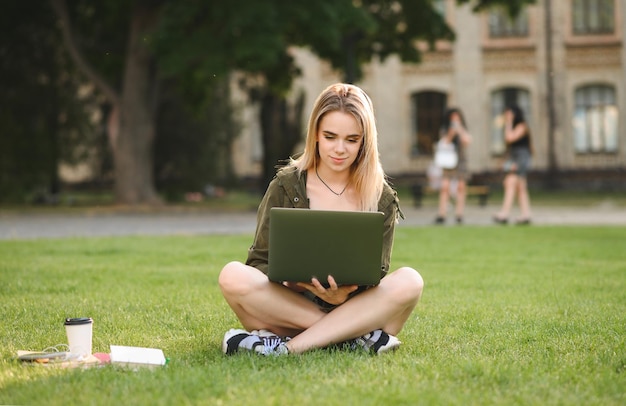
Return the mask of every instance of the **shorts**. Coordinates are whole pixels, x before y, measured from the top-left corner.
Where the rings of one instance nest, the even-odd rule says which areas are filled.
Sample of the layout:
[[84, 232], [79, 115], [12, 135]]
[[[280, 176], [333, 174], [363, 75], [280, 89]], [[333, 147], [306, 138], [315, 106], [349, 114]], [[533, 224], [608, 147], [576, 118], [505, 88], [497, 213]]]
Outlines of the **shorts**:
[[443, 169], [442, 174], [443, 178], [451, 179], [455, 179], [459, 181], [467, 181], [471, 178], [465, 161], [460, 161], [456, 168], [448, 169]]
[[513, 148], [507, 161], [505, 162], [504, 167], [505, 172], [510, 173], [514, 173], [521, 177], [526, 177], [531, 161], [531, 157], [530, 150], [526, 148]]

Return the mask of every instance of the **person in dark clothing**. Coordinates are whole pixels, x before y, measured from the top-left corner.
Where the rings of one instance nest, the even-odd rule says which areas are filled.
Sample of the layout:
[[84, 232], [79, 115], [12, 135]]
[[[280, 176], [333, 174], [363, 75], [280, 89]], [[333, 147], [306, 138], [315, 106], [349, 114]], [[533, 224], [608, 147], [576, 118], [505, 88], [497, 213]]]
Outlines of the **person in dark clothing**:
[[532, 148], [530, 131], [528, 125], [525, 120], [523, 112], [518, 106], [511, 106], [506, 109], [504, 114], [505, 120], [504, 136], [507, 147], [508, 156], [504, 164], [505, 176], [503, 183], [504, 189], [504, 196], [502, 206], [500, 210], [494, 217], [494, 221], [499, 224], [504, 224], [508, 223], [509, 216], [516, 196], [517, 196], [520, 212], [520, 217], [516, 220], [516, 224], [530, 224], [531, 220], [531, 211], [527, 180], [527, 173], [531, 163]]

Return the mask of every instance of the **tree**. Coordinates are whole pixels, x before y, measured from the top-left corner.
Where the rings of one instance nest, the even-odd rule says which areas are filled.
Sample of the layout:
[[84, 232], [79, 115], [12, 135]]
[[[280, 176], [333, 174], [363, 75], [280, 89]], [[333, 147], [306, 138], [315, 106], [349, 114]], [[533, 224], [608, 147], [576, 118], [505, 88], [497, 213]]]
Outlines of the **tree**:
[[[189, 2], [137, 0], [132, 2], [116, 1], [95, 4], [78, 0], [69, 9], [65, 0], [50, 0], [55, 8], [67, 50], [78, 67], [101, 91], [111, 108], [107, 127], [115, 165], [115, 193], [117, 202], [131, 204], [160, 202], [154, 187], [152, 154], [156, 129], [155, 111], [159, 97], [159, 84], [169, 78], [174, 78], [185, 97], [202, 105], [214, 88], [225, 81], [232, 70], [241, 69], [248, 72], [269, 71], [270, 66], [278, 66], [277, 61], [285, 58], [284, 43], [276, 40], [277, 36], [283, 36], [284, 32], [279, 28], [281, 21], [266, 4], [237, 0], [225, 3], [207, 2]], [[126, 50], [119, 47], [120, 40], [112, 45], [111, 58], [104, 45], [108, 38], [93, 27], [109, 27], [108, 32], [116, 36], [128, 36]], [[293, 75], [275, 75], [272, 84], [284, 88]], [[130, 28], [121, 30], [113, 27], [125, 23]], [[117, 16], [115, 23], [107, 25], [113, 17]], [[89, 22], [81, 25], [81, 18]], [[118, 56], [124, 52], [124, 59]]]
[[[291, 7], [282, 7], [276, 12], [279, 22], [286, 22], [281, 26], [284, 33], [281, 57], [276, 60], [277, 64], [267, 67], [259, 73], [266, 79], [265, 83], [262, 114], [261, 119], [265, 151], [262, 182], [265, 186], [271, 180], [277, 163], [285, 159], [298, 141], [292, 132], [298, 129], [297, 125], [284, 125], [290, 115], [285, 110], [284, 92], [289, 88], [293, 77], [298, 71], [288, 53], [288, 46], [295, 45], [308, 47], [321, 58], [330, 62], [333, 67], [344, 74], [344, 80], [349, 83], [357, 81], [362, 75], [361, 67], [376, 57], [383, 61], [391, 55], [398, 55], [403, 62], [419, 63], [421, 56], [416, 44], [418, 40], [427, 41], [432, 47], [436, 40], [454, 40], [455, 34], [445, 21], [443, 16], [435, 9], [431, 0], [362, 0], [358, 2], [334, 0], [327, 2], [320, 0], [311, 7], [309, 3], [296, 1], [290, 3]], [[507, 7], [512, 16], [516, 15], [525, 4], [532, 4], [535, 0], [457, 0], [458, 4], [472, 2], [474, 11], [478, 12], [496, 6]]]
[[283, 1], [273, 0], [258, 2], [247, 0], [234, 0], [226, 3], [196, 2], [193, 7], [183, 2], [171, 2], [166, 5], [161, 22], [156, 47], [163, 68], [167, 73], [188, 78], [184, 84], [187, 94], [191, 96], [212, 80], [219, 80], [220, 75], [228, 75], [233, 69], [245, 72], [249, 79], [241, 82], [243, 88], [249, 92], [252, 100], [261, 104], [260, 118], [264, 150], [262, 186], [271, 178], [279, 161], [286, 159], [301, 136], [302, 99], [293, 106], [284, 98], [290, 88], [292, 80], [299, 72], [289, 51], [291, 45], [307, 45], [312, 42], [328, 44], [335, 44], [339, 40], [337, 28], [329, 29], [325, 27], [339, 27], [343, 18], [349, 17], [348, 11], [355, 10], [349, 1], [320, 0], [314, 3], [302, 0]]
[[[233, 70], [239, 70], [256, 79], [246, 88], [263, 103], [261, 119], [266, 153], [265, 182], [274, 171], [274, 166], [300, 137], [298, 112], [290, 112], [284, 98], [298, 70], [288, 50], [292, 45], [308, 47], [339, 70], [347, 73], [346, 81], [358, 80], [361, 66], [375, 56], [383, 59], [395, 53], [405, 61], [419, 61], [419, 51], [415, 45], [415, 40], [453, 39], [453, 33], [433, 8], [431, 0], [320, 0], [313, 2], [306, 0], [268, 0], [261, 2], [250, 0], [231, 0], [227, 2], [155, 0], [93, 2], [74, 0], [70, 11], [65, 0], [50, 0], [56, 11], [67, 50], [78, 67], [101, 90], [111, 107], [108, 130], [114, 158], [116, 199], [123, 204], [155, 203], [160, 201], [154, 186], [152, 153], [156, 131], [156, 110], [160, 84], [164, 78], [176, 78], [182, 94], [191, 99], [206, 100], [211, 88], [224, 81]], [[513, 11], [532, 0], [480, 0], [473, 2], [476, 10], [496, 4], [504, 4]], [[90, 22], [81, 28], [94, 33], [98, 26], [108, 27], [91, 45], [86, 43], [87, 36], [76, 35], [72, 21]], [[108, 39], [104, 32], [120, 39], [111, 55], [101, 47]], [[118, 29], [111, 29], [110, 20], [115, 20]], [[118, 47], [125, 37], [124, 48]], [[457, 0], [464, 4], [471, 0]]]
[[108, 133], [114, 159], [115, 181], [114, 192], [118, 202], [130, 204], [145, 203], [159, 203], [160, 199], [154, 189], [152, 150], [155, 131], [155, 109], [157, 97], [156, 76], [153, 67], [154, 59], [146, 43], [150, 32], [154, 29], [159, 6], [159, 2], [141, 1], [133, 2], [129, 12], [128, 45], [119, 89], [107, 78], [95, 69], [82, 52], [74, 35], [69, 12], [65, 0], [51, 0], [57, 15], [66, 48], [79, 69], [98, 87], [111, 106], [111, 112], [108, 123]]
[[180, 200], [187, 192], [194, 191], [211, 192], [209, 185], [230, 185], [238, 183], [231, 164], [231, 142], [240, 131], [237, 121], [231, 119], [234, 115], [232, 106], [228, 102], [230, 98], [230, 84], [225, 81], [214, 88], [209, 98], [201, 103], [192, 104], [181, 95], [176, 80], [167, 80], [160, 85], [160, 97], [157, 121], [157, 136], [155, 140], [155, 181], [158, 192], [169, 200]]
[[[0, 16], [0, 24], [3, 28], [3, 34], [0, 40], [0, 138], [0, 200], [16, 202], [56, 201], [60, 186], [58, 167], [61, 161], [72, 163], [90, 151], [94, 141], [86, 137], [93, 132], [86, 131], [90, 126], [84, 115], [85, 106], [94, 101], [89, 98], [76, 99], [81, 82], [76, 79], [71, 65], [58, 45], [59, 37], [54, 27], [54, 21], [47, 0], [40, 0], [33, 3], [16, 3], [4, 9]], [[72, 148], [77, 142], [88, 148]]]

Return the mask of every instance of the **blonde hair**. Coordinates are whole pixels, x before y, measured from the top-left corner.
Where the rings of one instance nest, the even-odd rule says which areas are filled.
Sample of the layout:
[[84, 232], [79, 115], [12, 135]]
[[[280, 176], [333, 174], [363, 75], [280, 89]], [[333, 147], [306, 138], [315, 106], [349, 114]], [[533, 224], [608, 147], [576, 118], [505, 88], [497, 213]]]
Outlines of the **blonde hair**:
[[350, 114], [354, 117], [363, 135], [363, 142], [357, 157], [350, 169], [350, 180], [360, 198], [360, 209], [364, 211], [378, 211], [378, 203], [384, 187], [387, 182], [379, 157], [376, 126], [373, 105], [370, 98], [363, 90], [356, 86], [348, 84], [338, 83], [327, 87], [317, 98], [309, 118], [305, 147], [302, 155], [295, 159], [290, 161], [287, 167], [296, 167], [299, 176], [303, 171], [317, 167], [320, 157], [317, 147], [317, 133], [321, 119], [329, 112], [338, 111]]

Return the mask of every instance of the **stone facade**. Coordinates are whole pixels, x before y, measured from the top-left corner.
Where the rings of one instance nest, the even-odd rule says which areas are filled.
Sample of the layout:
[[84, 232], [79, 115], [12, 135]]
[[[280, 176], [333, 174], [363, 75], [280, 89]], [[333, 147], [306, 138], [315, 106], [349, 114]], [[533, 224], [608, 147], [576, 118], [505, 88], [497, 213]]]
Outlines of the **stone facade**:
[[[416, 147], [417, 130], [415, 96], [423, 92], [433, 92], [444, 96], [447, 105], [461, 108], [473, 138], [468, 157], [470, 170], [475, 173], [498, 172], [504, 155], [496, 146], [499, 97], [507, 88], [522, 94], [534, 140], [533, 170], [537, 172], [547, 171], [553, 164], [560, 170], [626, 170], [626, 55], [624, 51], [626, 0], [614, 0], [614, 23], [612, 32], [603, 34], [573, 35], [572, 1], [540, 0], [526, 9], [528, 35], [512, 37], [495, 37], [489, 33], [490, 16], [488, 12], [475, 14], [469, 5], [457, 6], [456, 0], [446, 0], [446, 18], [458, 35], [455, 43], [438, 43], [434, 51], [425, 50], [421, 64], [403, 64], [393, 56], [384, 61], [373, 61], [364, 69], [365, 77], [358, 83], [372, 98], [375, 105], [379, 134], [379, 147], [384, 167], [388, 174], [395, 176], [424, 173], [432, 160], [432, 152]], [[294, 94], [305, 91], [306, 99], [305, 111], [309, 112], [316, 95], [329, 84], [340, 81], [341, 77], [326, 64], [304, 49], [294, 49], [293, 53], [302, 69], [302, 76], [294, 84]], [[245, 129], [233, 148], [235, 167], [240, 176], [255, 176], [259, 174], [258, 159], [261, 153], [259, 126], [254, 120], [256, 106], [246, 106], [242, 111]], [[614, 104], [610, 116], [601, 115], [605, 127], [599, 127], [593, 112], [576, 101], [594, 94], [597, 86], [608, 89]], [[575, 122], [581, 125], [580, 117], [584, 117], [582, 128], [601, 133], [581, 136], [592, 141], [576, 140]], [[607, 128], [616, 128], [612, 141], [602, 141], [596, 146], [598, 134], [604, 134]], [[551, 7], [551, 22], [546, 22], [547, 6]], [[548, 45], [547, 26], [552, 34], [552, 41]]]

